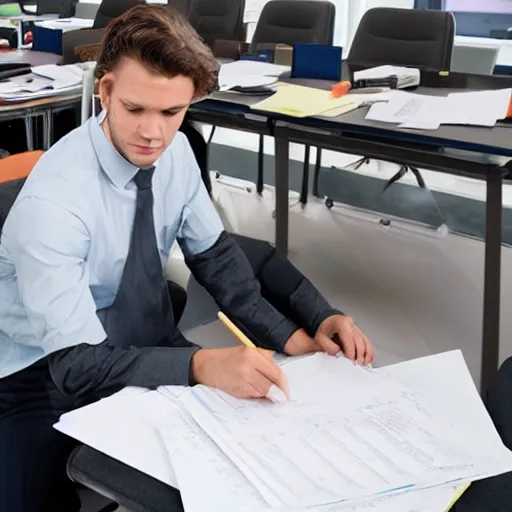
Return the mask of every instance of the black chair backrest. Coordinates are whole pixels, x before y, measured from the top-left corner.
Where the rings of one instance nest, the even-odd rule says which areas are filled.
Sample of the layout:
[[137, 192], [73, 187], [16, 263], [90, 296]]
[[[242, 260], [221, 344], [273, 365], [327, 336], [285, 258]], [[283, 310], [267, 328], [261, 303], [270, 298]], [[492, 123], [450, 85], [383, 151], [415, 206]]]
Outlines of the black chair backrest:
[[350, 63], [375, 66], [388, 64], [408, 66], [437, 71], [450, 70], [455, 32], [455, 21], [452, 13], [441, 11], [430, 11], [407, 9], [385, 8], [374, 8], [367, 11], [364, 15], [357, 30], [347, 59]]
[[242, 41], [244, 32], [243, 23], [243, 18], [245, 7], [245, 0], [190, 0], [190, 7], [188, 13], [188, 20], [193, 27], [207, 44], [212, 45], [215, 40], [223, 40]]
[[93, 28], [105, 28], [111, 20], [115, 19], [128, 10], [136, 5], [146, 3], [144, 0], [103, 0], [100, 5], [96, 14], [93, 25]]
[[329, 45], [333, 44], [335, 13], [335, 6], [331, 2], [320, 0], [271, 0], [264, 7], [258, 20], [251, 44], [253, 51], [259, 44], [285, 44], [292, 45], [296, 43], [313, 43]]
[[191, 0], [168, 0], [167, 5], [169, 7], [175, 10], [180, 13], [183, 17], [188, 18], [188, 15], [190, 10], [191, 4]]
[[37, 0], [34, 2], [22, 0], [23, 1], [19, 2], [24, 13], [30, 13], [25, 8], [30, 5], [36, 5], [36, 15], [53, 14], [58, 14], [60, 18], [70, 17], [74, 16], [76, 7], [78, 0]]
[[9, 212], [14, 202], [21, 190], [26, 180], [26, 178], [17, 179], [0, 183], [0, 234], [1, 236], [2, 229]]

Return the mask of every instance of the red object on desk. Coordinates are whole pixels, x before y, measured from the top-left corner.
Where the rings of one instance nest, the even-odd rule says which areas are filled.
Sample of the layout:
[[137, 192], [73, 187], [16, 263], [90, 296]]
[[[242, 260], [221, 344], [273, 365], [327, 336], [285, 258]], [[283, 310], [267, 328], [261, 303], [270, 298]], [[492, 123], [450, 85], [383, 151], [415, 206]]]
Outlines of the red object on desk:
[[338, 98], [343, 96], [349, 93], [352, 87], [352, 86], [351, 82], [347, 81], [343, 81], [333, 85], [331, 88], [331, 94], [332, 98]]

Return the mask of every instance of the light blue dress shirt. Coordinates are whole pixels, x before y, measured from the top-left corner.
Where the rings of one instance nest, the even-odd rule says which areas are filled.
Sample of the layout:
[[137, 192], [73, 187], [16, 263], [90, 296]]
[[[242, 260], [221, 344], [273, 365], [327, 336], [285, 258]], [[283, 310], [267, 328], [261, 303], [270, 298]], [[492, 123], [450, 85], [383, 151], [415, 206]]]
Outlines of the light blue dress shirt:
[[[91, 118], [88, 122], [69, 134], [44, 154], [28, 178], [6, 220], [0, 241], [0, 378], [21, 370], [52, 352], [82, 343], [99, 344], [107, 338], [97, 311], [113, 304], [118, 289], [128, 252], [135, 211], [137, 189], [132, 179], [139, 169], [121, 157], [108, 141], [100, 124], [102, 118]], [[208, 249], [215, 243], [223, 229], [222, 223], [204, 187], [194, 155], [185, 136], [179, 132], [171, 144], [156, 163], [153, 181], [155, 231], [162, 262], [165, 266], [172, 245], [177, 240], [185, 253], [198, 254]]]

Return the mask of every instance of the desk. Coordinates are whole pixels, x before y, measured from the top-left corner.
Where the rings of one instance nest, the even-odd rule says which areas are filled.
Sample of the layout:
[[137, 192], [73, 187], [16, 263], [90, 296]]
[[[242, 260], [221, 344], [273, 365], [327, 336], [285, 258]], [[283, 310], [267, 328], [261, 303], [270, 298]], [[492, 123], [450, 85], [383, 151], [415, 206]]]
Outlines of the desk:
[[80, 94], [66, 95], [43, 98], [21, 103], [0, 103], [0, 121], [15, 119], [23, 119], [25, 124], [25, 128], [27, 140], [27, 150], [34, 150], [33, 123], [33, 118], [43, 116], [43, 146], [45, 150], [49, 149], [52, 141], [53, 127], [53, 114], [58, 111], [70, 108], [80, 104], [81, 100], [81, 92]]
[[62, 56], [52, 53], [17, 49], [19, 50], [0, 50], [0, 62], [25, 62], [33, 66], [52, 64], [57, 64], [62, 58]]
[[[276, 181], [276, 221], [275, 244], [279, 252], [286, 255], [288, 247], [288, 191], [289, 142], [296, 142], [317, 147], [385, 160], [487, 181], [485, 255], [481, 387], [483, 394], [488, 390], [497, 369], [499, 358], [502, 198], [502, 180], [509, 178], [512, 165], [512, 126], [503, 123], [491, 129], [459, 126], [443, 126], [437, 131], [400, 130], [389, 124], [365, 121], [366, 109], [359, 109], [337, 118], [314, 118], [298, 119], [250, 110], [250, 106], [261, 99], [226, 93], [215, 93], [209, 99], [195, 105], [191, 110], [192, 119], [225, 127], [273, 135], [275, 139]], [[473, 90], [512, 87], [512, 79], [507, 77], [467, 75], [467, 88]], [[422, 88], [417, 91], [427, 94], [444, 95], [458, 89]], [[323, 81], [301, 80], [294, 82], [321, 88], [330, 87]], [[270, 133], [262, 131], [263, 122]]]
[[[281, 254], [286, 254], [288, 245], [288, 190], [289, 142], [296, 142], [373, 158], [393, 161], [441, 172], [485, 180], [487, 185], [485, 255], [485, 268], [481, 389], [486, 392], [496, 372], [499, 354], [502, 187], [503, 181], [510, 178], [512, 166], [512, 129], [507, 125], [499, 125], [492, 129], [444, 126], [436, 131], [406, 131], [384, 123], [367, 122], [364, 118], [367, 110], [360, 109], [336, 118], [319, 118], [299, 119], [252, 111], [248, 107], [261, 99], [235, 95], [214, 93], [210, 98], [191, 107], [190, 112], [191, 119], [225, 127], [274, 136], [276, 149], [276, 245]], [[136, 511], [160, 512], [163, 503], [175, 503], [176, 491], [157, 482], [84, 445], [70, 458], [69, 473], [74, 479], [123, 504]], [[494, 89], [512, 86], [512, 79], [500, 77], [468, 76], [468, 89]], [[447, 92], [441, 89], [422, 89], [426, 93], [439, 95]], [[120, 480], [124, 488], [130, 486], [130, 495], [119, 495]], [[134, 493], [146, 500], [133, 507]], [[305, 82], [311, 84], [326, 87], [327, 83]], [[102, 468], [114, 468], [107, 474]], [[116, 468], [120, 471], [116, 479], [114, 475]], [[154, 486], [154, 494], [148, 487]]]
[[[33, 131], [33, 125], [32, 121], [34, 117], [43, 116], [43, 146], [45, 150], [51, 146], [53, 127], [52, 119], [55, 112], [73, 107], [81, 102], [81, 92], [80, 94], [66, 95], [43, 98], [25, 102], [15, 103], [0, 102], [0, 121], [8, 119], [23, 119], [25, 123], [28, 150], [34, 150]], [[33, 66], [52, 64], [56, 64], [61, 60], [62, 56], [52, 53], [35, 51], [31, 50], [11, 50], [7, 51], [0, 51], [0, 62], [26, 62]]]

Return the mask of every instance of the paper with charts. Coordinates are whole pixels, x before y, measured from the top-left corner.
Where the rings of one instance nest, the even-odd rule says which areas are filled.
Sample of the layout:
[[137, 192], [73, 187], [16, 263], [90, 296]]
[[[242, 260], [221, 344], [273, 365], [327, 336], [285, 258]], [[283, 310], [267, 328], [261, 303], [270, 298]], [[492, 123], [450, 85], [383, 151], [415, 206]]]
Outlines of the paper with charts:
[[[222, 392], [200, 386], [193, 388], [163, 388], [159, 392], [177, 406], [163, 417], [159, 429], [172, 461], [186, 510], [234, 511], [285, 510], [353, 511], [376, 510], [442, 511], [448, 503], [446, 488], [429, 488], [449, 484], [448, 493], [453, 493], [453, 486], [512, 470], [512, 455], [494, 435], [481, 437], [468, 427], [452, 421], [436, 410], [436, 406], [417, 392], [381, 371], [361, 368], [348, 361], [319, 354], [284, 365], [293, 394], [291, 403], [277, 406], [266, 401], [237, 400]], [[201, 493], [197, 492], [197, 481], [201, 481]], [[430, 377], [437, 375], [435, 369], [431, 368]], [[418, 492], [426, 494], [418, 501]]]
[[286, 359], [283, 365], [292, 389], [292, 403], [285, 405], [234, 400], [223, 393], [204, 388], [164, 387], [154, 391], [129, 388], [103, 400], [64, 415], [55, 427], [62, 432], [180, 490], [186, 511], [258, 512], [266, 510], [336, 512], [444, 512], [466, 482], [512, 470], [512, 455], [503, 445], [481, 401], [460, 351], [452, 351], [373, 370], [357, 367], [347, 360], [318, 355], [300, 359]]

